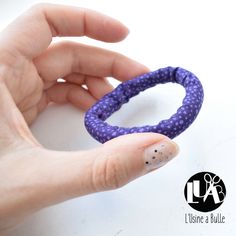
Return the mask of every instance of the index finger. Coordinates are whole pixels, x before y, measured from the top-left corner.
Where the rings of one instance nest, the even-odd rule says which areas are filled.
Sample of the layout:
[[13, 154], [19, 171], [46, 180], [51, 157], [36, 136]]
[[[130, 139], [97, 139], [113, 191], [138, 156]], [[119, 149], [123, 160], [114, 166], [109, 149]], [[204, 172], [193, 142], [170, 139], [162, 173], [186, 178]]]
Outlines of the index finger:
[[69, 6], [50, 4], [37, 4], [18, 18], [7, 27], [0, 37], [1, 47], [4, 48], [13, 48], [22, 55], [28, 58], [33, 58], [37, 56], [48, 47], [53, 37], [58, 36], [81, 36], [85, 35], [91, 38], [107, 42], [116, 42], [122, 40], [128, 33], [128, 29], [120, 22], [112, 18], [92, 10]]

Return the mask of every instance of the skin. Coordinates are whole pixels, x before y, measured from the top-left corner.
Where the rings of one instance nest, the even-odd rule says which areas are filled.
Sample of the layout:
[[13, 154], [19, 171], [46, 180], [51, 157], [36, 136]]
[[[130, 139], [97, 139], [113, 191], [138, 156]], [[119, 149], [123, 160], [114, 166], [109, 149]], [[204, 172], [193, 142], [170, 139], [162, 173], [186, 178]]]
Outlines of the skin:
[[[61, 103], [69, 102], [83, 110], [87, 109], [105, 94], [113, 89], [105, 78], [111, 76], [119, 80], [124, 81], [148, 71], [146, 67], [120, 54], [102, 49], [73, 42], [65, 41], [58, 43], [52, 43], [52, 38], [58, 36], [86, 36], [106, 42], [117, 42], [125, 38], [128, 33], [128, 29], [118, 21], [91, 10], [67, 6], [47, 4], [39, 4], [31, 8], [9, 25], [0, 35], [0, 197], [0, 234], [7, 230], [12, 228], [30, 214], [45, 207], [76, 197], [100, 191], [118, 188], [144, 174], [143, 149], [148, 146], [168, 138], [162, 135], [149, 133], [126, 135], [112, 140], [95, 149], [72, 152], [61, 152], [45, 149], [32, 135], [29, 126], [50, 102]], [[65, 83], [57, 82], [57, 78], [63, 78]], [[86, 88], [81, 86], [86, 84]]]

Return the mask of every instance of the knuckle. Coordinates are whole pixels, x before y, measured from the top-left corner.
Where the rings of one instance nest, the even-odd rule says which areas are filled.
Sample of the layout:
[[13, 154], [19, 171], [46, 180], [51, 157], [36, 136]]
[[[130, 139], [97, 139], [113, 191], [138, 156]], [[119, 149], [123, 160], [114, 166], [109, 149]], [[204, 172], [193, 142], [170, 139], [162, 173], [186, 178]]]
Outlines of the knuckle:
[[101, 158], [104, 160], [97, 160], [97, 164], [95, 164], [94, 172], [93, 185], [95, 189], [99, 191], [103, 190], [107, 190], [116, 189], [121, 187], [125, 185], [127, 181], [127, 172], [120, 160], [119, 156], [115, 156], [115, 158], [113, 154], [113, 156], [108, 156], [104, 158]]
[[31, 6], [29, 10], [34, 11], [42, 11], [46, 8], [49, 7], [50, 4], [49, 3], [41, 2], [42, 3], [37, 3]]
[[112, 158], [108, 157], [105, 161], [105, 165], [104, 172], [103, 177], [104, 175], [104, 181], [105, 187], [109, 188], [110, 189], [116, 189], [122, 187], [124, 183], [123, 184], [121, 172], [122, 172], [122, 166], [120, 163], [119, 158]]
[[73, 47], [77, 44], [76, 43], [68, 40], [65, 40], [57, 44], [59, 48], [66, 50], [71, 49], [72, 51]]

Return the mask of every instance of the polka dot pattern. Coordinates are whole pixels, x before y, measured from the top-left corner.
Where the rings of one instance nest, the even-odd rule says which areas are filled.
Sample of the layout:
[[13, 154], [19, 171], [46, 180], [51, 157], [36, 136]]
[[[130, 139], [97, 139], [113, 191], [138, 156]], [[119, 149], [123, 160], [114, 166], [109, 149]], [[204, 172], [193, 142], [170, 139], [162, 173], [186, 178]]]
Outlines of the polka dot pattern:
[[[124, 82], [120, 84], [111, 92], [107, 94], [88, 110], [85, 115], [85, 126], [89, 133], [97, 140], [102, 143], [119, 136], [132, 133], [153, 132], [165, 135], [172, 139], [176, 137], [190, 126], [197, 116], [201, 108], [204, 96], [203, 88], [198, 78], [192, 73], [180, 67], [165, 67], [149, 73], [147, 73]], [[158, 84], [163, 84], [169, 82], [181, 84], [185, 89], [186, 93], [181, 106], [174, 115], [172, 115], [169, 119], [160, 121], [157, 125], [152, 126], [148, 125], [140, 127], [134, 127], [128, 128], [109, 125], [105, 120], [112, 115], [115, 111], [119, 110], [121, 106], [129, 101], [129, 99], [143, 91]]]

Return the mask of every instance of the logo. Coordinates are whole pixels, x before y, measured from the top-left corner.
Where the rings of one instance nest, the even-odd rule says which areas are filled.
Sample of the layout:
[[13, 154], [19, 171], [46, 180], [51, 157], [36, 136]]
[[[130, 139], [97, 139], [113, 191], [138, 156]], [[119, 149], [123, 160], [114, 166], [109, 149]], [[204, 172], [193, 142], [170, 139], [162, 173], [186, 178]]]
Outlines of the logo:
[[223, 202], [225, 198], [226, 194], [226, 189], [223, 181], [220, 177], [213, 173], [209, 172], [199, 172], [191, 177], [187, 182], [185, 186], [184, 192], [185, 198], [188, 204], [194, 209], [198, 211], [205, 212], [213, 211], [214, 210], [218, 208]]

